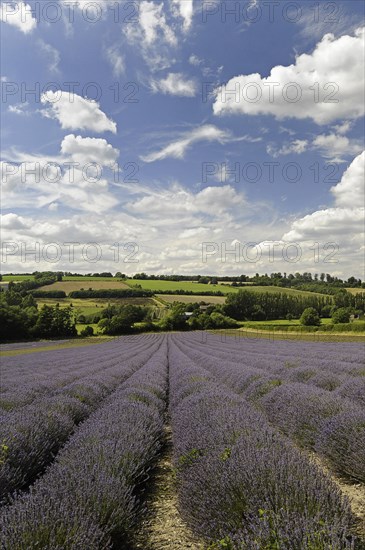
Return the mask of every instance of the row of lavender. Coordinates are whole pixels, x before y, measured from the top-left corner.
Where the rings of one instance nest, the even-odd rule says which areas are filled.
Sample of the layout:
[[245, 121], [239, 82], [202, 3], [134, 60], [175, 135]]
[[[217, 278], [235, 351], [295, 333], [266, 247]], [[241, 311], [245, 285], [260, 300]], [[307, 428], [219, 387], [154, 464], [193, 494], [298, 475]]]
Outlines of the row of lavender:
[[2, 357], [0, 407], [1, 412], [10, 411], [31, 403], [34, 399], [57, 391], [62, 387], [82, 379], [98, 376], [105, 368], [112, 367], [119, 364], [121, 353], [131, 356], [141, 348], [145, 348], [148, 344], [156, 340], [156, 335], [149, 335], [145, 337], [139, 336], [119, 339], [113, 342], [98, 345], [93, 351], [92, 355], [96, 361], [90, 361], [90, 350], [89, 346], [77, 349], [77, 355], [74, 349], [67, 349], [55, 351], [45, 351], [41, 353], [32, 353], [10, 357]]
[[[246, 341], [237, 341], [231, 338], [223, 342], [217, 335], [209, 335], [209, 340], [203, 345], [196, 335], [189, 339], [189, 346], [204, 352], [208, 355], [213, 355], [216, 359], [220, 358], [226, 362], [240, 363], [242, 368], [258, 368], [287, 381], [304, 383], [333, 392], [340, 396], [354, 400], [361, 406], [365, 407], [365, 346], [361, 344], [350, 344], [352, 348], [347, 359], [343, 358], [343, 351], [348, 349], [345, 343], [335, 345], [331, 344], [316, 344], [285, 342], [272, 343], [262, 340], [253, 344]], [[261, 347], [265, 352], [261, 354]], [[327, 345], [329, 349], [323, 348]]]
[[[325, 390], [306, 383], [292, 381], [291, 369], [284, 366], [280, 371], [276, 364], [276, 356], [272, 357], [273, 368], [267, 359], [267, 363], [257, 361], [254, 366], [247, 364], [250, 360], [245, 352], [245, 348], [241, 347], [240, 353], [226, 350], [218, 339], [208, 348], [181, 335], [173, 338], [188, 357], [194, 360], [235, 392], [243, 395], [258, 409], [265, 414], [268, 420], [285, 434], [304, 447], [314, 450], [330, 461], [338, 472], [359, 481], [365, 482], [365, 410], [360, 399], [356, 401], [342, 396], [339, 392]], [[361, 387], [363, 378], [353, 380]], [[225, 359], [220, 355], [225, 353]]]
[[227, 361], [239, 362], [244, 366], [264, 369], [268, 372], [284, 377], [293, 382], [303, 382], [327, 390], [336, 392], [338, 395], [352, 399], [365, 407], [365, 344], [359, 343], [337, 343], [333, 344], [323, 343], [291, 342], [280, 341], [272, 342], [262, 340], [253, 342], [209, 334], [203, 346], [201, 337], [195, 334], [190, 341], [191, 345], [205, 350], [207, 354], [212, 353], [217, 358], [221, 358]]
[[[78, 425], [88, 417], [115, 388], [129, 377], [148, 360], [160, 344], [157, 338], [154, 342], [141, 340], [138, 346], [129, 342], [119, 342], [119, 354], [116, 356], [114, 347], [109, 351], [99, 346], [93, 347], [91, 356], [89, 351], [89, 364], [91, 357], [98, 367], [98, 372], [91, 368], [89, 377], [84, 369], [75, 371], [76, 380], [55, 389], [55, 385], [59, 374], [56, 366], [49, 384], [49, 392], [43, 393], [29, 404], [0, 414], [0, 503], [6, 501], [10, 494], [16, 490], [25, 488], [36, 479], [50, 462]], [[49, 363], [49, 358], [40, 356], [38, 366], [44, 362]], [[24, 386], [20, 386], [20, 393], [24, 390]], [[65, 379], [61, 376], [62, 384]]]
[[172, 422], [175, 462], [181, 511], [193, 529], [212, 544], [211, 548], [220, 548], [256, 550], [268, 549], [293, 550], [314, 548], [318, 550], [341, 550], [361, 547], [351, 532], [353, 521], [348, 504], [332, 481], [285, 438], [271, 428], [263, 416], [243, 398], [216, 381], [212, 374], [187, 356], [174, 342], [170, 340], [170, 413]]
[[159, 348], [145, 364], [107, 398], [105, 403], [82, 424], [58, 455], [56, 460], [39, 480], [31, 488], [29, 493], [20, 495], [3, 508], [0, 519], [0, 527], [3, 534], [3, 549], [8, 550], [29, 550], [41, 548], [51, 550], [92, 550], [119, 547], [126, 542], [140, 509], [137, 489], [146, 479], [153, 460], [160, 446], [163, 429], [168, 380], [167, 340], [159, 338]]

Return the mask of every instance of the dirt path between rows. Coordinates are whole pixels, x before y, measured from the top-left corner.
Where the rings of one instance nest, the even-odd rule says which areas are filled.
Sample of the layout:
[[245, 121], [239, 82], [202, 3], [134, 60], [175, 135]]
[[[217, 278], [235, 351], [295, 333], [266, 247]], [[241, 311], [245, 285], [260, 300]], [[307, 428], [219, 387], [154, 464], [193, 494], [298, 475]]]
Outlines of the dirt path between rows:
[[165, 429], [165, 442], [153, 473], [151, 481], [151, 490], [146, 500], [146, 507], [148, 511], [142, 520], [133, 546], [133, 550], [141, 549], [146, 550], [203, 550], [207, 547], [202, 541], [197, 539], [182, 519], [178, 509], [178, 500], [172, 461], [173, 448], [172, 443], [171, 428], [167, 425]]
[[354, 483], [334, 473], [333, 469], [329, 463], [323, 458], [322, 458], [313, 452], [309, 452], [309, 455], [312, 461], [323, 470], [326, 474], [330, 476], [331, 478], [341, 491], [349, 500], [352, 512], [357, 519], [356, 534], [362, 537], [365, 537], [365, 485], [362, 483]]

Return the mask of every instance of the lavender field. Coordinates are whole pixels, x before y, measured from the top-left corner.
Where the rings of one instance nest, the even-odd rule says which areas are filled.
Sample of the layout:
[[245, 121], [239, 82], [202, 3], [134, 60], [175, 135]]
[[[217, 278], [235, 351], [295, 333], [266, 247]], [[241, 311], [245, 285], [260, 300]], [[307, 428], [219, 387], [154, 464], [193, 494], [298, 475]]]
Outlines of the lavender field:
[[[3, 550], [181, 549], [186, 548], [268, 550], [365, 550], [365, 349], [361, 343], [319, 343], [258, 340], [242, 340], [197, 332], [127, 336], [102, 344], [2, 358], [0, 406], [0, 524]], [[162, 532], [167, 525], [166, 513], [157, 512], [155, 520], [162, 538], [149, 540], [150, 515], [154, 500], [161, 499], [166, 476], [176, 497], [175, 523], [177, 515], [189, 534], [189, 541], [174, 537], [174, 524], [165, 539]], [[171, 464], [156, 481], [156, 468], [169, 453]], [[141, 531], [148, 537], [141, 543]]]

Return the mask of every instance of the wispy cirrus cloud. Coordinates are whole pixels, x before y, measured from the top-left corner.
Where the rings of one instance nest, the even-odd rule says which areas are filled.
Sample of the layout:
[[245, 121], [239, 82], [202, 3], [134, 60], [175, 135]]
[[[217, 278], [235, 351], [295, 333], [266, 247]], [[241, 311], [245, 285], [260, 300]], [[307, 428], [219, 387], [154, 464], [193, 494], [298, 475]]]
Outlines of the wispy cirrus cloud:
[[121, 77], [125, 72], [126, 68], [125, 63], [125, 56], [122, 52], [118, 44], [115, 44], [105, 49], [105, 55], [112, 69], [113, 75], [117, 78]]
[[363, 147], [363, 140], [351, 139], [343, 135], [333, 133], [328, 134], [321, 134], [315, 137], [311, 146], [315, 149], [318, 149], [323, 157], [332, 161], [333, 162], [345, 162], [345, 157], [352, 157], [362, 151]]
[[302, 140], [298, 139], [291, 142], [292, 143], [285, 144], [279, 148], [271, 144], [267, 145], [267, 153], [276, 158], [282, 155], [297, 154], [302, 154], [307, 150], [308, 146], [308, 140]]
[[192, 24], [193, 14], [194, 11], [193, 6], [193, 0], [171, 0], [173, 8], [177, 9], [177, 13], [183, 20], [183, 28], [184, 32], [188, 32]]
[[138, 5], [138, 20], [135, 24], [123, 26], [123, 33], [128, 43], [138, 51], [139, 50], [146, 64], [151, 72], [168, 68], [175, 63], [175, 57], [178, 46], [186, 37], [192, 26], [193, 16], [194, 12], [193, 5], [193, 0], [170, 0], [170, 2], [158, 2], [151, 0], [142, 0]]
[[39, 48], [46, 58], [48, 62], [48, 68], [50, 72], [55, 74], [59, 74], [60, 52], [50, 44], [46, 43], [43, 39], [39, 39], [37, 42]]
[[186, 97], [193, 97], [197, 94], [198, 90], [198, 86], [196, 80], [188, 77], [181, 73], [169, 73], [165, 78], [159, 79], [152, 79], [150, 83], [152, 91], [156, 93], [159, 92], [163, 94]]
[[252, 138], [247, 135], [239, 137], [235, 137], [230, 131], [221, 129], [213, 125], [207, 124], [183, 133], [180, 138], [167, 145], [159, 150], [140, 157], [144, 162], [150, 163], [168, 158], [182, 159], [193, 144], [200, 142], [213, 142], [215, 141], [223, 144], [236, 141], [260, 141], [262, 138]]

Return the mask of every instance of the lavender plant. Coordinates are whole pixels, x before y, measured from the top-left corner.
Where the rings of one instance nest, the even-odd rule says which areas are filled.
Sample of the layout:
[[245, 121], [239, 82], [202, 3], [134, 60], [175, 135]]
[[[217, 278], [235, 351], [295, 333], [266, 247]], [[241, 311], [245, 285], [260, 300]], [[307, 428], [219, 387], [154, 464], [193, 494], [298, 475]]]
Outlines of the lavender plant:
[[[111, 548], [112, 544], [122, 545], [127, 539], [137, 514], [139, 502], [135, 491], [139, 483], [143, 481], [160, 446], [167, 385], [167, 344], [165, 340], [160, 343], [160, 347], [142, 367], [108, 397], [106, 403], [90, 416], [72, 437], [59, 454], [56, 461], [31, 488], [28, 494], [20, 495], [3, 509], [0, 520], [4, 549], [9, 550], [65, 548], [69, 549], [94, 548]], [[150, 388], [151, 399], [149, 403], [133, 399], [140, 383], [146, 395], [146, 383]]]
[[[175, 459], [181, 511], [194, 530], [211, 542], [213, 548], [277, 549], [296, 550], [300, 548], [333, 549], [355, 548], [355, 539], [351, 535], [352, 518], [348, 504], [332, 481], [296, 448], [268, 425], [261, 413], [252, 408], [247, 401], [215, 381], [203, 367], [196, 363], [175, 345], [170, 345], [170, 409], [172, 420]], [[191, 387], [191, 377], [204, 380], [185, 396], [181, 386], [186, 384]]]

